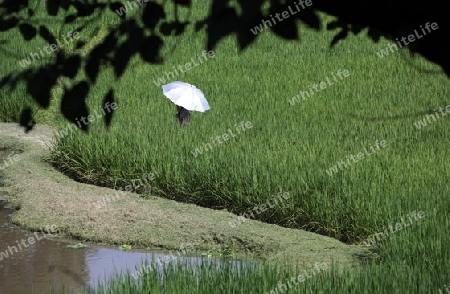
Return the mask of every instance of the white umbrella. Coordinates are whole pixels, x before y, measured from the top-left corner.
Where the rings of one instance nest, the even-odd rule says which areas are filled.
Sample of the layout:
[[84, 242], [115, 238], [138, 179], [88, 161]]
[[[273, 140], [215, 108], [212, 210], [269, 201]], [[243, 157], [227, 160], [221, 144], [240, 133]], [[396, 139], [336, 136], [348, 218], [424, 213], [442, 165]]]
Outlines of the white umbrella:
[[176, 81], [162, 86], [163, 90], [163, 94], [168, 98], [175, 104], [183, 107], [188, 110], [203, 112], [210, 109], [209, 105], [202, 92], [195, 86], [184, 82]]

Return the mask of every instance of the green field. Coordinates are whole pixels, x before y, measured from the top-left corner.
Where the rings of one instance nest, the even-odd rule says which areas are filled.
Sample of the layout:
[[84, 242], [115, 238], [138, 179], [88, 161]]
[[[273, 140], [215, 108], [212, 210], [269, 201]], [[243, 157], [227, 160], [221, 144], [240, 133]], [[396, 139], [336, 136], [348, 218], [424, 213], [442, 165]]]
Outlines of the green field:
[[[410, 213], [423, 211], [425, 216], [378, 243], [376, 257], [363, 271], [321, 274], [289, 292], [295, 293], [419, 293], [436, 292], [450, 282], [448, 243], [450, 244], [448, 211], [450, 202], [448, 147], [450, 143], [449, 115], [427, 121], [427, 125], [419, 129], [414, 124], [450, 104], [449, 80], [436, 66], [419, 57], [412, 57], [403, 49], [380, 59], [376, 53], [390, 43], [385, 40], [375, 43], [365, 36], [351, 36], [330, 50], [329, 45], [336, 32], [316, 32], [299, 23], [301, 42], [287, 42], [266, 31], [245, 51], [239, 54], [234, 36], [223, 39], [214, 51], [215, 56], [168, 81], [178, 80], [194, 84], [204, 92], [212, 109], [204, 113], [193, 113], [190, 127], [174, 128], [175, 108], [155, 83], [175, 67], [201, 57], [205, 44], [206, 31], [195, 32], [192, 24], [182, 38], [167, 38], [164, 65], [148, 65], [136, 56], [121, 80], [115, 82], [112, 69], [101, 71], [98, 80], [99, 86], [89, 94], [88, 101], [91, 112], [98, 112], [105, 91], [114, 83], [118, 107], [109, 131], [100, 119], [90, 123], [90, 133], [72, 132], [57, 138], [53, 156], [55, 164], [78, 180], [111, 187], [121, 186], [145, 173], [154, 173], [156, 177], [152, 184], [152, 191], [159, 196], [219, 209], [225, 208], [237, 214], [247, 212], [257, 205], [271, 201], [278, 192], [290, 192], [290, 200], [256, 215], [259, 220], [292, 228], [305, 229], [352, 243], [360, 242], [407, 217]], [[258, 272], [231, 274], [226, 271], [211, 274], [206, 270], [199, 275], [208, 282], [197, 284], [190, 281], [189, 273], [179, 269], [172, 272], [172, 278], [162, 280], [170, 293], [209, 293], [218, 287], [223, 287], [223, 293], [265, 293], [276, 287], [277, 282], [295, 276], [295, 271], [276, 274], [276, 268], [265, 266]], [[21, 105], [31, 102], [23, 87], [12, 93], [1, 90], [1, 121], [16, 121]], [[68, 126], [59, 113], [60, 90], [55, 89], [50, 110], [40, 110], [35, 106], [37, 121], [64, 129]], [[17, 41], [8, 47], [17, 56], [2, 60], [2, 72], [21, 70], [17, 61], [45, 43], [38, 40], [28, 47]], [[288, 102], [295, 96], [339, 72], [347, 69], [349, 75], [293, 106]], [[386, 141], [388, 145], [329, 176], [328, 169], [373, 146], [378, 141]], [[81, 38], [91, 42], [100, 41], [103, 32], [121, 20], [114, 12], [103, 15], [103, 30], [81, 33]], [[213, 138], [234, 130], [242, 122], [250, 122], [252, 127], [225, 142], [213, 144]], [[208, 12], [208, 6], [196, 3], [193, 7], [191, 20], [202, 19]], [[113, 285], [123, 293], [149, 293], [144, 290], [132, 290], [129, 279]], [[73, 81], [61, 80], [61, 85], [70, 85], [84, 78], [80, 76]], [[213, 148], [199, 152], [209, 142]], [[156, 281], [158, 276], [151, 276], [146, 281]], [[333, 19], [322, 15], [325, 23]]]

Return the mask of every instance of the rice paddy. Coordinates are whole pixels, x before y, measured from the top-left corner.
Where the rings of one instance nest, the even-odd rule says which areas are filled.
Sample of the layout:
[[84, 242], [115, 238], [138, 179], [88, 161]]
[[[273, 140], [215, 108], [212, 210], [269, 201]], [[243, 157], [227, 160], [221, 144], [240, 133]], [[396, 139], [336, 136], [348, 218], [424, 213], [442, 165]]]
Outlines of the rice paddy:
[[[201, 58], [206, 40], [206, 31], [195, 32], [192, 24], [182, 38], [167, 37], [163, 65], [148, 65], [135, 55], [123, 77], [116, 82], [111, 68], [101, 71], [97, 87], [90, 92], [87, 100], [91, 111], [99, 111], [104, 93], [113, 82], [117, 106], [110, 129], [105, 128], [101, 115], [90, 124], [89, 134], [72, 130], [59, 113], [60, 90], [54, 89], [50, 110], [43, 111], [34, 106], [37, 121], [67, 130], [55, 137], [56, 144], [52, 154], [54, 164], [77, 180], [104, 186], [118, 187], [144, 174], [155, 174], [151, 189], [154, 195], [216, 209], [226, 209], [240, 215], [271, 201], [275, 194], [289, 192], [290, 198], [255, 215], [255, 219], [287, 227], [308, 230], [355, 245], [388, 228], [391, 233], [374, 240], [376, 251], [363, 270], [336, 272], [331, 267], [298, 285], [287, 289], [287, 293], [420, 293], [436, 292], [450, 282], [449, 222], [450, 166], [448, 155], [450, 116], [428, 121], [426, 127], [419, 128], [414, 125], [449, 104], [450, 90], [448, 79], [437, 66], [418, 56], [411, 57], [404, 48], [380, 59], [376, 52], [390, 44], [385, 40], [375, 43], [365, 36], [350, 36], [330, 50], [329, 45], [336, 32], [330, 31], [316, 32], [299, 23], [301, 42], [289, 42], [264, 31], [246, 51], [238, 53], [235, 36], [223, 39], [214, 50], [214, 56], [183, 72], [174, 69]], [[162, 280], [155, 274], [143, 275], [136, 286], [129, 276], [119, 277], [97, 293], [275, 293], [275, 287], [300, 274], [294, 269], [262, 264], [258, 269], [236, 273], [226, 269], [214, 272], [203, 266], [195, 277], [188, 266], [173, 267]], [[204, 113], [192, 112], [190, 126], [174, 128], [175, 107], [162, 93], [160, 84], [178, 80], [194, 84], [204, 92], [212, 109]], [[23, 86], [11, 94], [1, 90], [1, 121], [17, 121], [19, 110], [26, 104], [33, 105]], [[102, 41], [102, 32], [122, 21], [113, 11], [102, 16], [102, 31], [89, 30], [80, 33], [80, 38], [93, 43]], [[207, 15], [209, 6], [205, 2], [193, 4], [190, 14], [193, 23]], [[18, 41], [7, 48], [24, 57], [43, 42], [37, 41], [28, 47]], [[2, 77], [11, 71], [20, 70], [17, 58], [2, 60]], [[235, 131], [242, 122], [253, 126], [214, 145], [215, 137]], [[421, 210], [424, 217], [398, 230], [390, 229]], [[74, 80], [60, 79], [60, 86], [73, 84], [85, 78], [80, 74]], [[368, 152], [377, 141], [387, 143], [376, 152]], [[321, 14], [324, 24], [334, 18]], [[345, 71], [349, 74], [338, 79], [336, 73]]]

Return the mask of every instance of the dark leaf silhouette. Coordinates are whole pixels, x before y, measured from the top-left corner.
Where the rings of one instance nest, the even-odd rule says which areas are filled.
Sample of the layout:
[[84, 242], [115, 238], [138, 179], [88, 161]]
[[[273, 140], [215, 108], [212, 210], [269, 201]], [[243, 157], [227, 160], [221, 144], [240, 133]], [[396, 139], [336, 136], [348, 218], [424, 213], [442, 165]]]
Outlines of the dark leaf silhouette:
[[338, 42], [346, 38], [348, 34], [348, 30], [346, 29], [344, 29], [339, 32], [339, 33], [335, 35], [330, 44], [330, 47], [334, 47]]
[[162, 62], [162, 58], [160, 56], [160, 52], [162, 48], [163, 44], [163, 40], [158, 36], [150, 36], [146, 37], [141, 45], [140, 51], [140, 55], [143, 60], [150, 63], [158, 63]]
[[191, 0], [172, 0], [172, 2], [173, 2], [177, 5], [185, 6], [186, 7], [190, 7], [191, 5]]
[[118, 41], [115, 32], [110, 32], [107, 36], [102, 43], [98, 44], [90, 53], [85, 67], [85, 71], [90, 80], [95, 83], [97, 78], [101, 63], [107, 59], [109, 53], [113, 51]]
[[58, 13], [58, 12], [60, 5], [60, 1], [62, 0], [53, 0], [51, 1], [46, 1], [46, 7], [48, 14], [52, 16], [56, 16]]
[[79, 49], [83, 48], [86, 44], [86, 42], [81, 40], [82, 41], [77, 41], [75, 48], [78, 49]]
[[116, 10], [121, 10], [119, 9], [125, 5], [120, 2], [113, 2], [109, 4], [109, 7], [110, 11], [114, 12], [115, 14]]
[[74, 22], [76, 20], [78, 16], [76, 14], [72, 14], [67, 16], [66, 16], [64, 20], [64, 23], [67, 24]]
[[187, 22], [183, 23], [178, 21], [173, 21], [175, 22], [162, 22], [159, 29], [162, 35], [167, 36], [178, 36], [182, 34], [185, 30], [188, 24]]
[[12, 74], [10, 74], [6, 76], [0, 80], [0, 88], [1, 88], [7, 85], [12, 82]]
[[105, 115], [104, 116], [105, 125], [108, 127], [110, 126], [112, 119], [114, 110], [111, 105], [115, 102], [114, 97], [114, 90], [112, 89], [110, 89], [108, 93], [105, 96], [102, 103], [102, 107], [104, 110]]
[[212, 19], [207, 28], [207, 32], [209, 36], [207, 43], [207, 51], [213, 50], [217, 43], [223, 38], [234, 32], [234, 30], [238, 27], [239, 21], [236, 10], [230, 7], [226, 7], [221, 11], [216, 11], [216, 15]]
[[85, 67], [85, 71], [88, 77], [91, 82], [95, 83], [97, 79], [100, 67], [100, 60], [95, 58], [90, 58], [86, 63]]
[[58, 72], [55, 68], [47, 67], [48, 68], [43, 68], [36, 71], [30, 74], [28, 78], [27, 85], [27, 90], [28, 92], [42, 108], [48, 108], [50, 101], [51, 93], [51, 89], [56, 82], [58, 76]]
[[381, 37], [380, 33], [373, 29], [369, 29], [367, 34], [374, 42], [378, 43]]
[[7, 0], [0, 3], [0, 8], [5, 9], [7, 15], [12, 13], [21, 11], [23, 9], [28, 7], [29, 1], [27, 0]]
[[[258, 37], [272, 33], [284, 39], [293, 40], [299, 39], [298, 20], [317, 30], [321, 30], [320, 11], [338, 18], [326, 25], [328, 31], [338, 29], [330, 44], [331, 48], [352, 33], [377, 42], [383, 37], [392, 41], [397, 37], [407, 36], [427, 22], [436, 22], [440, 27], [424, 38], [404, 48], [409, 52], [416, 52], [428, 60], [437, 64], [450, 76], [450, 46], [443, 41], [450, 35], [445, 3], [431, 0], [426, 6], [417, 6], [405, 1], [390, 1], [385, 7], [374, 1], [349, 1], [313, 0], [314, 6], [305, 9], [280, 21], [278, 17], [269, 29], [258, 32], [250, 29], [262, 25], [261, 20], [272, 21], [276, 14], [288, 10], [296, 0], [212, 0], [209, 13], [204, 17], [195, 20], [195, 31], [206, 30], [206, 49], [213, 50], [222, 39], [235, 34], [239, 50], [247, 49]], [[178, 0], [164, 1], [146, 0], [139, 13], [123, 16], [121, 21], [109, 27], [106, 38], [96, 44], [90, 52], [76, 50], [67, 56], [64, 49], [54, 52], [43, 64], [35, 63], [38, 68], [16, 68], [14, 72], [3, 74], [0, 78], [0, 88], [16, 89], [25, 82], [27, 91], [40, 107], [47, 108], [50, 102], [50, 90], [61, 76], [73, 79], [78, 75], [86, 76], [87, 81], [72, 88], [64, 97], [76, 97], [75, 92], [82, 92], [80, 105], [69, 110], [67, 98], [62, 103], [65, 115], [74, 123], [74, 118], [87, 114], [87, 109], [84, 103], [90, 88], [101, 87], [97, 81], [100, 69], [114, 70], [116, 80], [122, 77], [126, 70], [131, 70], [128, 63], [137, 53], [146, 63], [159, 64], [164, 60], [161, 51], [164, 46], [163, 36], [174, 38], [186, 34], [188, 26], [193, 20], [192, 16], [182, 19], [186, 7], [191, 7], [193, 0]], [[113, 0], [109, 1], [83, 0], [48, 0], [44, 1], [14, 0], [3, 0], [0, 4], [0, 32], [18, 29], [23, 39], [23, 46], [38, 35], [49, 44], [57, 44], [52, 25], [61, 25], [62, 31], [66, 32], [68, 23], [71, 31], [77, 31], [81, 35], [96, 31], [103, 25], [99, 17], [107, 12], [118, 18], [116, 11], [126, 5], [126, 1]], [[79, 41], [75, 44], [77, 49], [92, 40]], [[28, 53], [40, 54], [33, 45]], [[38, 16], [38, 10], [47, 13], [46, 17]], [[0, 43], [6, 46], [10, 44], [5, 38]], [[114, 97], [113, 92], [108, 92], [107, 97]], [[359, 34], [367, 28], [367, 35]], [[44, 5], [41, 10], [38, 5]]]
[[80, 0], [78, 1], [71, 1], [72, 5], [76, 8], [77, 12], [77, 14], [79, 17], [86, 16], [93, 14], [96, 7], [100, 8], [105, 6], [107, 5], [92, 3], [94, 4], [88, 3]]
[[261, 10], [261, 7], [264, 1], [263, 0], [251, 2], [244, 0], [239, 0], [241, 5], [243, 14], [247, 17], [239, 17], [239, 28], [237, 32], [237, 39], [239, 47], [241, 51], [245, 49], [256, 39], [258, 35], [253, 33], [250, 29], [261, 24], [263, 17]]
[[116, 78], [118, 78], [122, 76], [128, 64], [133, 53], [129, 49], [127, 42], [129, 42], [128, 40], [124, 42], [123, 42], [116, 51], [116, 56], [112, 62], [114, 67], [114, 71]]
[[54, 36], [53, 35], [45, 26], [41, 25], [39, 28], [39, 35], [46, 41], [50, 44], [55, 44], [57, 42]]
[[197, 21], [195, 25], [195, 32], [198, 32], [206, 26], [207, 22], [208, 21], [202, 20], [201, 21]]
[[317, 15], [315, 11], [309, 8], [305, 10], [304, 10], [299, 13], [298, 14], [298, 19], [299, 19], [304, 23], [308, 25], [309, 27], [314, 29], [319, 30], [321, 29], [321, 21], [320, 19]]
[[211, 6], [210, 19], [214, 19], [218, 16], [222, 14], [225, 9], [228, 8], [229, 0], [215, 0], [217, 1], [213, 1]]
[[254, 14], [254, 16], [251, 22], [246, 25], [241, 26], [241, 28], [237, 33], [237, 40], [239, 47], [241, 51], [246, 49], [258, 36], [258, 34], [254, 34], [249, 28], [253, 28], [259, 25], [260, 25], [261, 20], [263, 17], [260, 11], [258, 14]]
[[63, 2], [60, 2], [60, 7], [66, 11], [70, 8], [70, 1], [64, 0], [61, 1]]
[[139, 49], [144, 39], [143, 32], [141, 28], [137, 27], [132, 27], [133, 23], [131, 20], [129, 24], [131, 28], [127, 30], [129, 34], [128, 39], [121, 44], [115, 53], [115, 58], [112, 63], [114, 67], [115, 76], [120, 77], [122, 76], [131, 58]]
[[25, 128], [25, 133], [27, 133], [31, 130], [32, 130], [36, 123], [33, 118], [32, 115], [32, 110], [28, 107], [21, 112], [19, 123], [20, 125], [21, 126]]
[[187, 25], [191, 24], [188, 22], [180, 22], [176, 21], [175, 23], [174, 21], [175, 32], [175, 36], [179, 36], [183, 33], [185, 32]]
[[19, 22], [18, 18], [14, 17], [12, 17], [10, 18], [5, 20], [1, 20], [0, 23], [0, 31], [6, 31], [12, 28], [15, 28]]
[[81, 60], [80, 56], [70, 56], [65, 60], [62, 71], [63, 75], [70, 78], [74, 79], [76, 75], [78, 72], [79, 67], [80, 69], [81, 64]]
[[283, 22], [276, 23], [276, 25], [271, 26], [270, 29], [277, 35], [285, 39], [292, 40], [298, 40], [299, 36], [297, 26], [295, 20], [295, 18], [288, 18], [281, 21]]
[[346, 25], [346, 23], [345, 23], [340, 20], [336, 20], [329, 22], [327, 25], [327, 30], [333, 30], [339, 28], [344, 28]]
[[148, 2], [144, 8], [143, 15], [143, 21], [147, 28], [154, 29], [160, 21], [166, 17], [166, 15], [162, 6], [156, 3], [152, 2]]
[[352, 25], [351, 28], [352, 33], [356, 35], [360, 33], [364, 28], [363, 26], [357, 25]]
[[160, 27], [159, 29], [162, 35], [166, 36], [170, 36], [174, 30], [174, 29], [171, 23], [167, 22], [162, 22]]
[[76, 125], [76, 126], [84, 131], [88, 131], [88, 123], [87, 119], [89, 112], [86, 102], [87, 95], [89, 91], [89, 84], [85, 81], [81, 81], [72, 88], [73, 89], [66, 90], [61, 102], [61, 112], [65, 118]]
[[35, 15], [34, 11], [31, 9], [27, 9], [27, 13], [28, 17], [31, 17]]
[[142, 28], [138, 26], [136, 26], [134, 22], [131, 22], [130, 28], [127, 30], [128, 38], [126, 44], [128, 50], [134, 54], [139, 51], [139, 49], [144, 39], [144, 32]]
[[239, 47], [239, 51], [240, 49], [241, 51], [247, 48], [258, 36], [258, 35], [253, 34], [251, 31], [246, 28], [243, 28], [237, 32], [237, 39]]
[[37, 33], [36, 29], [32, 26], [26, 23], [21, 23], [19, 26], [19, 28], [20, 32], [24, 39], [28, 41], [29, 40], [33, 39], [37, 34]]

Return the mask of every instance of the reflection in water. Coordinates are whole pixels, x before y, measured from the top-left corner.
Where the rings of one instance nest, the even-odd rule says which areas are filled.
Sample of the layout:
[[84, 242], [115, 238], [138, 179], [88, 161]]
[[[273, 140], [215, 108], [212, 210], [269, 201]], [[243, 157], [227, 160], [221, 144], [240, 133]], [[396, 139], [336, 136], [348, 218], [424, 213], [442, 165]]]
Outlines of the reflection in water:
[[[77, 249], [68, 248], [69, 241], [57, 238], [48, 237], [44, 238], [42, 232], [36, 233], [29, 232], [10, 225], [8, 215], [14, 211], [4, 208], [5, 202], [0, 200], [0, 294], [16, 294], [30, 293], [32, 289], [38, 293], [48, 293], [52, 285], [57, 292], [64, 288], [76, 291], [84, 287], [95, 290], [99, 283], [104, 283], [118, 273], [129, 272], [134, 275], [143, 269], [143, 260], [153, 264], [162, 276], [162, 267], [172, 262], [188, 262], [194, 266], [205, 263], [205, 259], [196, 256], [189, 257], [179, 251], [171, 254], [123, 251], [109, 248], [89, 247]], [[16, 252], [12, 247], [18, 243], [31, 237], [35, 238], [38, 233], [39, 239], [33, 244], [29, 244]], [[231, 267], [237, 271], [246, 266], [240, 261], [231, 261]], [[206, 263], [216, 263], [219, 270], [222, 264], [219, 260], [208, 259]]]
[[[29, 293], [33, 287], [39, 293], [48, 293], [50, 284], [59, 285], [64, 284], [69, 286], [73, 289], [86, 285], [85, 278], [87, 275], [84, 257], [86, 253], [82, 250], [72, 250], [65, 247], [67, 243], [50, 240], [50, 238], [44, 238], [42, 233], [32, 233], [15, 228], [9, 225], [8, 220], [8, 214], [13, 212], [4, 208], [4, 202], [0, 202], [0, 281], [0, 293]], [[35, 239], [34, 244], [28, 243], [29, 239]]]
[[[189, 250], [183, 250], [168, 254], [160, 253], [137, 252], [123, 251], [109, 248], [91, 247], [72, 249], [66, 246], [74, 241], [53, 238], [50, 234], [39, 232], [29, 232], [12, 225], [8, 216], [13, 213], [13, 210], [5, 208], [6, 202], [0, 201], [0, 294], [9, 294], [40, 293], [49, 293], [51, 286], [58, 293], [64, 288], [75, 293], [82, 288], [96, 289], [99, 283], [103, 284], [118, 273], [130, 272], [136, 274], [143, 270], [143, 261], [154, 264], [160, 264], [156, 267], [161, 274], [162, 272], [161, 264], [165, 265], [169, 264], [166, 260], [182, 262], [188, 262], [194, 266], [200, 264], [204, 259], [196, 256], [188, 257]], [[238, 271], [246, 265], [239, 261], [231, 261], [232, 268]], [[44, 231], [52, 232], [52, 224], [48, 224]], [[208, 260], [208, 262], [215, 263], [220, 268], [221, 263], [216, 260]], [[0, 150], [0, 162], [2, 157], [2, 150]], [[2, 182], [0, 172], [0, 187]], [[0, 197], [3, 196], [0, 188]]]

